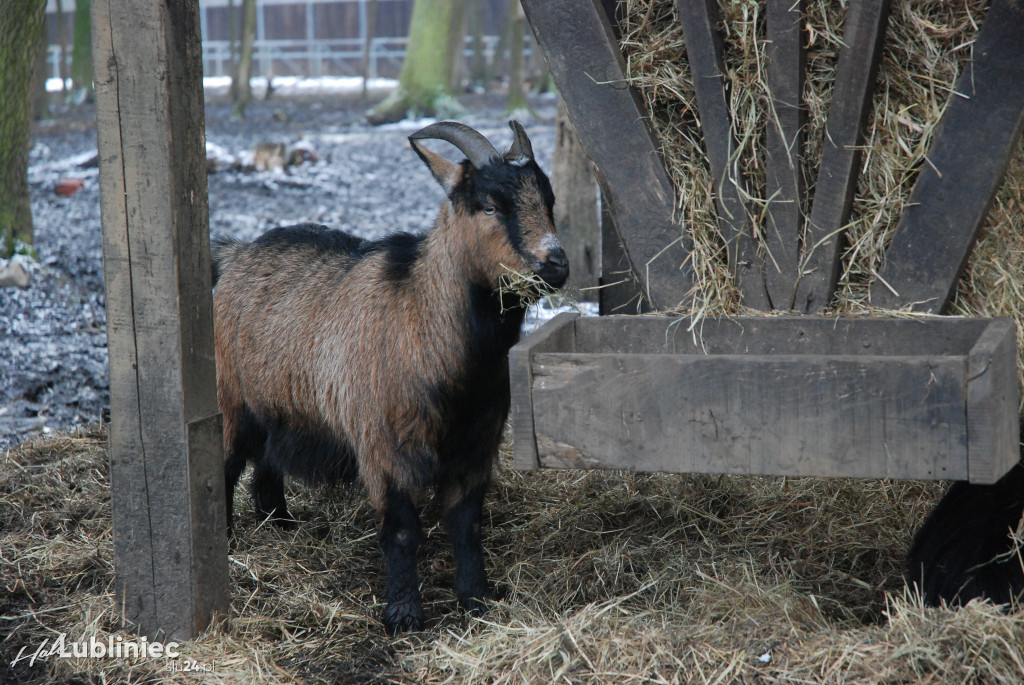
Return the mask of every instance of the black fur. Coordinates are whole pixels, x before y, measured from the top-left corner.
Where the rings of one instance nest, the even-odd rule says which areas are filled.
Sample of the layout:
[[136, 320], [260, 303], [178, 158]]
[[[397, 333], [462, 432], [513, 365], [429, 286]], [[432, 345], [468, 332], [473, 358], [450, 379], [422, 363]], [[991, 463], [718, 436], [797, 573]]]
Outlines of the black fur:
[[254, 245], [286, 251], [298, 247], [312, 247], [317, 253], [340, 253], [355, 257], [361, 256], [365, 252], [366, 241], [343, 231], [329, 228], [323, 225], [307, 223], [290, 226], [273, 228], [267, 231], [254, 241]]
[[1014, 548], [1010, 533], [1016, 529], [1024, 513], [1024, 465], [1019, 464], [993, 485], [981, 485], [959, 482], [953, 484], [917, 533], [908, 556], [907, 583], [918, 588], [926, 605], [961, 604], [977, 597], [985, 597], [998, 604], [1007, 603], [1024, 593], [1024, 572], [1021, 559]]
[[364, 247], [364, 254], [381, 251], [385, 253], [386, 257], [384, 264], [384, 277], [389, 281], [395, 284], [402, 284], [409, 280], [412, 268], [421, 255], [422, 247], [426, 234], [412, 234], [404, 232], [398, 232], [373, 243], [367, 243]]

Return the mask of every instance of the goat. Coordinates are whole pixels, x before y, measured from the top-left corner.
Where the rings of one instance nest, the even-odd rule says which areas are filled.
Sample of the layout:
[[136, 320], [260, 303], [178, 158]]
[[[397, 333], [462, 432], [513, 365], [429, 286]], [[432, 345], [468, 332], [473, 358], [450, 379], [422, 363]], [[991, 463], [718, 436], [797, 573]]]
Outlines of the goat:
[[915, 536], [908, 557], [906, 579], [908, 585], [916, 587], [926, 605], [934, 606], [944, 603], [953, 605], [965, 603], [974, 598], [984, 597], [999, 605], [1024, 596], [1024, 569], [1012, 534], [1018, 530], [1024, 513], [1024, 463], [1018, 463], [994, 484], [985, 485], [957, 482], [952, 484]]
[[[415, 562], [421, 533], [418, 507], [423, 493], [432, 486], [441, 504], [456, 563], [454, 589], [462, 608], [479, 615], [490, 592], [484, 568], [480, 524], [484, 499], [510, 405], [508, 350], [518, 339], [529, 294], [502, 294], [500, 284], [509, 269], [534, 275], [554, 289], [568, 279], [568, 262], [553, 227], [551, 183], [535, 161], [531, 144], [522, 126], [513, 120], [514, 143], [502, 157], [480, 132], [454, 122], [438, 122], [411, 135], [409, 142], [447, 194], [433, 228], [424, 235], [398, 233], [374, 242], [311, 224], [272, 229], [252, 243], [216, 242], [215, 334], [219, 405], [224, 419], [225, 470], [229, 528], [233, 490], [248, 460], [254, 464], [251, 492], [258, 514], [289, 525], [282, 481], [285, 473], [315, 482], [362, 479], [379, 516], [378, 538], [388, 575], [383, 623], [390, 633], [422, 629], [423, 615]], [[426, 138], [451, 142], [468, 158], [457, 165], [421, 145]]]

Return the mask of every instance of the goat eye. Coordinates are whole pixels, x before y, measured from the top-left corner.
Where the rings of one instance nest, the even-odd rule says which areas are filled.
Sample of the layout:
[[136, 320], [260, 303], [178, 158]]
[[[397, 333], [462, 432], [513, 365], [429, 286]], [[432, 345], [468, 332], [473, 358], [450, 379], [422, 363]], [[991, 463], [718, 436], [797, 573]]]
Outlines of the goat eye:
[[484, 206], [483, 211], [486, 215], [494, 215], [497, 211], [495, 206], [492, 204], [488, 204]]

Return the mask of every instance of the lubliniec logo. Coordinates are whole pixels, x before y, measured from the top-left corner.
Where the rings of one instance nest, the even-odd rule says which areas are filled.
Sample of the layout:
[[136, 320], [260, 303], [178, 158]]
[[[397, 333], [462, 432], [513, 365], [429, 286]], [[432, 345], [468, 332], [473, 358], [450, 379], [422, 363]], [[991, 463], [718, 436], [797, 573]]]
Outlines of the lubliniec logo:
[[145, 636], [128, 640], [118, 636], [108, 636], [104, 639], [93, 636], [75, 641], [68, 640], [66, 633], [60, 633], [55, 639], [45, 639], [33, 649], [27, 646], [22, 647], [10, 665], [13, 666], [24, 661], [28, 661], [29, 666], [53, 658], [126, 659], [130, 660], [151, 659], [167, 659], [167, 668], [177, 671], [201, 671], [212, 672], [214, 667], [198, 663], [190, 659], [179, 660], [178, 642], [167, 642], [151, 641]]

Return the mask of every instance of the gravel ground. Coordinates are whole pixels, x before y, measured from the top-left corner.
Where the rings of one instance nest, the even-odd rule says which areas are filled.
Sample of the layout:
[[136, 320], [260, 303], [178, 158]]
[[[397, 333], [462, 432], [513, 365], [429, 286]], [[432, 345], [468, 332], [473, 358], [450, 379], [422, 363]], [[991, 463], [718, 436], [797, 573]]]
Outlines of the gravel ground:
[[[68, 111], [36, 128], [29, 172], [39, 262], [24, 262], [32, 278], [28, 289], [0, 288], [0, 320], [5, 334], [0, 357], [0, 449], [33, 435], [101, 420], [109, 405], [98, 170], [82, 163], [95, 156], [96, 140], [93, 112], [85, 107]], [[409, 121], [377, 128], [366, 126], [361, 117], [367, 103], [333, 96], [328, 100], [273, 100], [251, 104], [246, 121], [232, 120], [227, 104], [207, 105], [207, 140], [236, 155], [263, 141], [291, 143], [301, 138], [317, 148], [319, 161], [292, 168], [290, 173], [266, 171], [221, 171], [208, 175], [211, 234], [251, 239], [271, 227], [307, 221], [321, 222], [372, 239], [397, 230], [420, 232], [431, 226], [443, 193], [408, 146], [406, 136], [429, 121]], [[463, 100], [468, 113], [463, 119], [504, 149], [512, 142], [502, 98], [479, 96]], [[539, 164], [548, 171], [553, 146], [555, 98], [547, 97], [530, 102], [535, 114], [518, 117], [528, 129]], [[57, 195], [54, 188], [65, 176], [83, 179], [83, 187], [69, 198]]]

